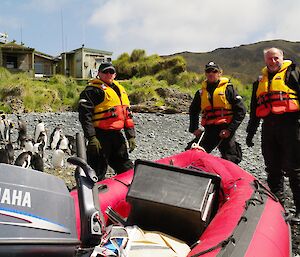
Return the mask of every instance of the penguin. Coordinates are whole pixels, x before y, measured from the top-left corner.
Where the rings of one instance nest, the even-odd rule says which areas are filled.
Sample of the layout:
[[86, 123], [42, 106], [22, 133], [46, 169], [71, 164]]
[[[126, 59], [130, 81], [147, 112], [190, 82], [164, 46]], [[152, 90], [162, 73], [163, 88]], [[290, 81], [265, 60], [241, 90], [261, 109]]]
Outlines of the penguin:
[[27, 152], [23, 152], [17, 157], [14, 165], [23, 167], [24, 168], [29, 168], [31, 164], [32, 152], [30, 151], [25, 151]]
[[50, 136], [50, 140], [49, 145], [50, 143], [50, 149], [52, 150], [57, 149], [57, 145], [60, 139], [62, 131], [60, 127], [56, 127], [53, 131], [51, 135]]
[[33, 153], [31, 160], [31, 165], [32, 169], [39, 171], [44, 172], [44, 165], [43, 158], [37, 153]]
[[3, 114], [1, 115], [0, 124], [0, 129], [1, 141], [4, 142], [5, 140], [5, 126], [6, 128], [5, 123], [5, 115]]
[[57, 145], [56, 149], [60, 149], [64, 151], [65, 152], [66, 152], [70, 155], [71, 153], [69, 147], [69, 141], [67, 137], [63, 135], [61, 135], [60, 139]]
[[29, 138], [26, 138], [24, 144], [24, 149], [25, 151], [29, 151], [33, 152], [33, 140]]
[[1, 115], [0, 126], [0, 131], [2, 140], [4, 143], [9, 142], [11, 142], [11, 129], [13, 128], [13, 124], [11, 120], [7, 119], [5, 114], [3, 114]]
[[64, 151], [60, 149], [56, 149], [53, 153], [52, 160], [52, 164], [55, 169], [60, 168], [62, 168], [64, 165]]
[[13, 164], [14, 158], [14, 151], [13, 147], [11, 143], [7, 143], [9, 144], [6, 144], [4, 149], [0, 149], [0, 163]]
[[6, 149], [1, 148], [0, 151], [0, 163], [4, 163], [9, 164], [9, 159], [8, 154], [6, 150]]
[[44, 154], [43, 143], [41, 142], [37, 143], [36, 142], [33, 146], [33, 151], [32, 149], [33, 154], [36, 153], [43, 157]]
[[6, 125], [7, 123], [6, 132], [6, 142], [10, 143], [11, 141], [11, 136], [12, 130], [14, 126], [14, 123], [9, 119], [7, 119]]
[[42, 157], [44, 157], [44, 153], [46, 149], [47, 145], [47, 140], [48, 142], [47, 138], [48, 139], [46, 131], [42, 131], [39, 136], [37, 140], [36, 144], [39, 144], [39, 152]]
[[45, 132], [45, 126], [44, 122], [40, 119], [39, 119], [34, 131], [34, 142], [37, 142], [39, 136], [41, 132]]
[[69, 144], [68, 146], [71, 152], [71, 155], [73, 155], [77, 152], [76, 147], [76, 142], [75, 137], [70, 135], [66, 135], [66, 136], [68, 140]]
[[20, 115], [17, 115], [18, 121], [18, 134], [17, 143], [19, 147], [19, 149], [20, 149], [24, 148], [25, 140], [27, 137], [27, 125], [25, 120], [21, 119]]
[[14, 160], [14, 150], [13, 146], [11, 142], [9, 142], [9, 143], [5, 145], [5, 149], [8, 155], [8, 164], [13, 164]]

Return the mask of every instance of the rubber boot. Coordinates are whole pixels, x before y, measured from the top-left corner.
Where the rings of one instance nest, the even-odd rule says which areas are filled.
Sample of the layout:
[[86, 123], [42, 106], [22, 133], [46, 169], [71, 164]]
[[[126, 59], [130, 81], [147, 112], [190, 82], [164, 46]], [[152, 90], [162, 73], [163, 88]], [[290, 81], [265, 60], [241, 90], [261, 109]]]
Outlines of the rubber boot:
[[285, 198], [284, 193], [283, 191], [279, 191], [279, 192], [274, 193], [275, 195], [278, 199], [282, 206], [284, 207], [285, 202]]
[[299, 226], [300, 222], [300, 212], [298, 209], [298, 212], [297, 210], [294, 216], [294, 217], [291, 218], [291, 222], [294, 224], [298, 224]]
[[296, 209], [295, 215], [294, 216], [291, 220], [292, 223], [299, 225], [300, 223], [300, 202], [298, 198], [296, 200], [294, 196], [294, 202]]

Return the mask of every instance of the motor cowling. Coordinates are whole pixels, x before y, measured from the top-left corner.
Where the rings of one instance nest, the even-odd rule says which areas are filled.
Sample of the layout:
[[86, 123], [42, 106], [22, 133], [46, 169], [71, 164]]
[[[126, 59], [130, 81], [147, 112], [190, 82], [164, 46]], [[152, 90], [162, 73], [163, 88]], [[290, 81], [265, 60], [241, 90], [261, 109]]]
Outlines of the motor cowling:
[[52, 175], [25, 168], [4, 164], [0, 164], [0, 256], [20, 256], [24, 257], [29, 256], [74, 256], [75, 249], [80, 245], [77, 235], [75, 225], [75, 214], [73, 201], [63, 180]]

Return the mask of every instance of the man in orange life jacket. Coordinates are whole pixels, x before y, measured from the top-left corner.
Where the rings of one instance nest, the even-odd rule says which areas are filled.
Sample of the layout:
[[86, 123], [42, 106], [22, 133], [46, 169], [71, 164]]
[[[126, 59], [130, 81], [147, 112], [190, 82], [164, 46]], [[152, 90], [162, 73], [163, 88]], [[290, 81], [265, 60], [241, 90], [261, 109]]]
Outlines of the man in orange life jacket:
[[205, 73], [206, 79], [202, 84], [202, 88], [198, 91], [196, 93], [189, 109], [190, 121], [189, 131], [197, 137], [193, 141], [189, 143], [187, 149], [188, 149], [193, 142], [198, 142], [203, 130], [199, 129], [199, 115], [201, 111], [201, 124], [204, 128], [204, 134], [200, 144], [207, 152], [211, 152], [216, 146], [220, 150], [222, 158], [229, 160], [237, 164], [242, 160], [242, 154], [240, 146], [235, 140], [235, 132], [245, 117], [246, 109], [241, 96], [239, 96], [233, 86], [227, 78], [221, 77], [222, 71], [220, 67], [213, 62], [209, 62], [205, 67]]
[[299, 105], [300, 89], [300, 73], [295, 64], [288, 60], [283, 60], [283, 51], [276, 48], [264, 49], [264, 60], [267, 66], [262, 69], [262, 72], [257, 81], [254, 82], [250, 108], [250, 117], [247, 129], [247, 134], [246, 142], [249, 147], [254, 145], [252, 141], [258, 127], [260, 123], [260, 119], [263, 119], [262, 130], [262, 152], [266, 166], [267, 178], [267, 182], [271, 190], [279, 199], [284, 204], [284, 171], [288, 175], [296, 209], [295, 222], [300, 222], [300, 109]]
[[97, 78], [91, 80], [86, 88], [81, 93], [78, 107], [79, 117], [85, 136], [88, 140], [87, 153], [88, 162], [92, 168], [94, 168], [99, 178], [102, 179], [106, 172], [108, 164], [118, 174], [124, 172], [133, 167], [133, 165], [128, 155], [126, 141], [121, 130], [124, 130], [129, 146], [129, 151], [133, 151], [136, 146], [134, 124], [132, 119], [132, 115], [129, 109], [130, 105], [128, 97], [124, 87], [114, 80], [116, 76], [116, 71], [114, 67], [111, 63], [105, 62], [100, 65]]

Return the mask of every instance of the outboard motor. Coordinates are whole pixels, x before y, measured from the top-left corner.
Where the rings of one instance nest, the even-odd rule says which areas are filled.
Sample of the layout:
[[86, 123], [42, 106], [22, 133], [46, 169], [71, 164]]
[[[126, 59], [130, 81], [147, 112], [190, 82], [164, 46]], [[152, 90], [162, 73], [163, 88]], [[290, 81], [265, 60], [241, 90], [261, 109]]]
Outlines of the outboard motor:
[[0, 256], [7, 257], [27, 257], [74, 256], [76, 248], [81, 244], [77, 238], [76, 228], [75, 225], [76, 221], [73, 200], [63, 180], [52, 175], [33, 170], [1, 163], [0, 166]]
[[68, 190], [63, 180], [52, 175], [33, 170], [6, 164], [0, 164], [0, 257], [75, 257], [79, 257], [87, 256], [85, 249], [99, 244], [104, 229], [104, 220], [100, 210], [97, 186], [94, 185], [98, 180], [94, 170], [85, 162], [86, 156], [86, 150], [84, 138], [82, 132], [76, 135], [78, 157], [71, 157], [67, 160], [78, 167], [75, 172], [81, 221], [81, 229], [80, 242], [77, 237], [75, 212], [73, 199], [70, 195]]

